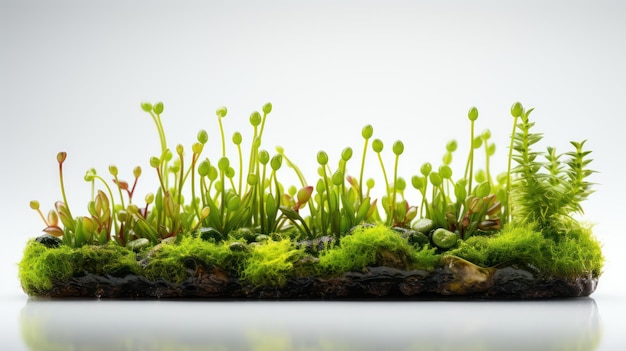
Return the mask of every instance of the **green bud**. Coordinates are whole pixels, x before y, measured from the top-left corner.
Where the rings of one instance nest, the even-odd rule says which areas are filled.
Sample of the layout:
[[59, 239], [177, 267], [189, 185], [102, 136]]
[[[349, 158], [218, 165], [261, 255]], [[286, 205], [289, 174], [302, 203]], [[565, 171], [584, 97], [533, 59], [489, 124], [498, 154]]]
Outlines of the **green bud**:
[[328, 162], [328, 156], [326, 152], [324, 151], [319, 151], [317, 154], [317, 161], [319, 165], [325, 166]]
[[412, 185], [415, 189], [419, 190], [423, 189], [425, 187], [426, 183], [425, 177], [421, 177], [416, 175], [411, 178], [411, 181]]
[[261, 150], [260, 152], [259, 150], [259, 162], [264, 165], [266, 165], [269, 161], [270, 157], [269, 152], [265, 150]]
[[490, 186], [488, 182], [483, 182], [485, 183], [481, 183], [476, 189], [476, 196], [480, 198], [483, 198], [489, 195], [491, 188], [490, 190]]
[[197, 135], [197, 139], [199, 143], [206, 144], [208, 141], [208, 133], [205, 131], [207, 130], [200, 130]]
[[400, 192], [403, 192], [406, 188], [406, 182], [403, 177], [399, 177], [396, 179], [395, 186], [396, 190]]
[[423, 164], [420, 169], [420, 173], [425, 177], [429, 175], [432, 170], [432, 165], [429, 163], [427, 162]]
[[475, 177], [476, 182], [481, 183], [485, 182], [486, 180], [486, 174], [484, 170], [483, 169], [479, 169], [475, 174], [474, 179]]
[[164, 154], [163, 157], [165, 161], [169, 162], [172, 158], [173, 155], [172, 154], [171, 150], [167, 149]]
[[487, 153], [489, 156], [493, 156], [494, 155], [496, 150], [496, 146], [495, 143], [492, 143], [488, 145], [487, 149]]
[[242, 142], [242, 137], [241, 133], [237, 132], [235, 132], [232, 137], [232, 142], [236, 145], [240, 145]]
[[235, 174], [235, 171], [233, 167], [228, 167], [226, 171], [225, 172], [226, 177], [231, 178], [233, 178]]
[[154, 156], [150, 158], [150, 166], [154, 168], [158, 168], [160, 164], [160, 159], [158, 157]]
[[404, 150], [404, 144], [400, 141], [399, 140], [395, 142], [392, 147], [393, 153], [397, 156], [398, 156], [402, 154]]
[[200, 176], [207, 176], [209, 172], [210, 166], [210, 162], [208, 159], [204, 159], [206, 160], [201, 161], [198, 166], [198, 172]]
[[486, 140], [490, 139], [491, 135], [491, 131], [489, 129], [485, 129], [481, 134], [481, 138], [486, 141]]
[[34, 210], [38, 210], [40, 207], [40, 203], [38, 201], [34, 200], [33, 200], [31, 201], [30, 202], [30, 208]]
[[229, 211], [235, 211], [240, 207], [241, 201], [239, 197], [235, 195], [229, 198], [226, 206]]
[[276, 152], [280, 154], [284, 154], [284, 148], [281, 146], [276, 146], [275, 148]]
[[366, 186], [368, 189], [372, 189], [375, 185], [375, 180], [371, 178], [370, 178], [366, 180]]
[[343, 185], [343, 174], [341, 171], [337, 170], [332, 176], [332, 183], [336, 186], [340, 186], [342, 183]]
[[362, 132], [362, 136], [364, 139], [368, 139], [372, 137], [373, 133], [373, 128], [371, 125], [367, 125], [363, 127]]
[[67, 153], [65, 152], [59, 152], [57, 155], [57, 160], [59, 164], [61, 164], [65, 161], [67, 157]]
[[218, 161], [218, 167], [220, 171], [224, 172], [230, 167], [229, 160], [227, 157], [221, 157]]
[[114, 165], [109, 165], [108, 169], [109, 169], [110, 174], [115, 177], [118, 175], [118, 168]]
[[262, 121], [262, 118], [259, 112], [255, 111], [250, 115], [250, 122], [252, 126], [256, 126], [255, 127], [260, 125]]
[[345, 161], [346, 161], [350, 160], [353, 154], [353, 152], [352, 148], [348, 147], [347, 147], [342, 151], [341, 158]]
[[273, 156], [270, 162], [270, 165], [273, 170], [276, 171], [281, 168], [282, 162], [282, 156], [283, 155], [277, 154]]
[[440, 174], [436, 172], [431, 172], [429, 175], [429, 179], [431, 184], [436, 187], [440, 186], [441, 185], [443, 180]]
[[468, 112], [468, 117], [470, 120], [471, 121], [475, 121], [478, 117], [478, 111], [476, 107], [471, 107], [469, 111]]
[[375, 139], [372, 143], [372, 147], [374, 151], [374, 152], [379, 153], [383, 151], [384, 146], [383, 142], [379, 139]]
[[218, 176], [218, 172], [216, 168], [214, 166], [210, 166], [209, 168], [208, 175], [207, 175], [210, 181], [214, 181], [217, 177]]
[[86, 173], [84, 177], [84, 180], [90, 182], [88, 181], [93, 181], [96, 175], [96, 171], [94, 168], [90, 168], [90, 169], [86, 171]]
[[141, 102], [141, 107], [143, 111], [147, 112], [151, 112], [153, 107], [152, 108], [152, 104], [147, 102], [143, 102], [142, 104]]
[[136, 166], [133, 170], [133, 174], [135, 178], [139, 178], [141, 176], [142, 172], [142, 168], [140, 166]]
[[178, 144], [176, 147], [176, 153], [181, 157], [183, 156], [184, 148], [182, 144]]
[[451, 179], [452, 175], [452, 170], [449, 166], [445, 165], [443, 165], [439, 167], [439, 173], [443, 179]]
[[192, 152], [197, 155], [198, 155], [202, 152], [203, 148], [204, 145], [201, 143], [195, 143], [193, 144], [192, 145]]
[[517, 102], [513, 104], [510, 111], [512, 116], [515, 117], [521, 117], [524, 112], [524, 109], [521, 103], [519, 102]]
[[477, 149], [481, 147], [482, 145], [483, 140], [480, 136], [476, 136], [478, 137], [475, 137], [472, 144], [474, 149]]
[[255, 174], [252, 173], [247, 176], [247, 183], [252, 186], [255, 186], [257, 183], [258, 185], [258, 176]]
[[149, 204], [153, 203], [155, 197], [153, 193], [149, 193], [145, 195], [145, 201], [148, 205]]
[[453, 159], [453, 154], [450, 152], [446, 152], [443, 157], [442, 160], [445, 165], [450, 165]]
[[292, 197], [294, 197], [296, 194], [298, 190], [297, 189], [295, 186], [296, 185], [290, 185], [288, 188], [288, 194]]
[[164, 108], [164, 106], [162, 102], [157, 102], [153, 107], [153, 111], [158, 115], [159, 115], [163, 112]]
[[458, 144], [456, 140], [450, 140], [446, 145], [446, 150], [451, 153], [457, 150]]
[[227, 108], [224, 106], [220, 106], [216, 111], [217, 116], [221, 118], [224, 118], [227, 114]]
[[117, 212], [117, 217], [120, 222], [125, 222], [129, 217], [129, 213], [125, 210], [121, 210]]
[[272, 104], [269, 102], [267, 102], [263, 107], [262, 109], [264, 113], [264, 114], [268, 115], [267, 114], [271, 113], [272, 109]]

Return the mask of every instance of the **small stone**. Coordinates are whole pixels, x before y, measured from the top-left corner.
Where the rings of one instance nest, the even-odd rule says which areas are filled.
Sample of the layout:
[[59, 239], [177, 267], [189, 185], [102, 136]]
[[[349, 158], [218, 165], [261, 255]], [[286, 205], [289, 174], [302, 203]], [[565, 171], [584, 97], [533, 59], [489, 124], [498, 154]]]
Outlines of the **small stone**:
[[433, 230], [435, 225], [433, 221], [431, 219], [425, 218], [420, 218], [413, 223], [412, 228], [413, 230], [426, 234]]
[[135, 251], [138, 251], [150, 245], [150, 241], [146, 238], [140, 238], [131, 241], [126, 244], [127, 248], [129, 248]]
[[233, 242], [229, 245], [230, 250], [234, 252], [247, 252], [248, 250], [248, 249], [247, 245], [241, 242], [237, 241]]
[[434, 245], [442, 249], [446, 250], [451, 248], [456, 245], [458, 239], [455, 233], [443, 228], [437, 228], [433, 233], [431, 239]]
[[34, 239], [36, 240], [35, 241], [42, 244], [48, 248], [56, 248], [62, 243], [62, 239], [56, 237], [49, 234], [44, 234]]

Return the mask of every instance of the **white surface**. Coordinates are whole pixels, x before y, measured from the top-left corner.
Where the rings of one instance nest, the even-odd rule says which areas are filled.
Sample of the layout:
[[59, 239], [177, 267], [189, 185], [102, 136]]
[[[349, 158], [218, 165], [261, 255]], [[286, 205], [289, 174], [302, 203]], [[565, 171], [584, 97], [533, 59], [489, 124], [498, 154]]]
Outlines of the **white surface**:
[[[509, 337], [514, 348], [525, 329], [533, 331], [527, 341], [534, 342], [537, 328], [549, 330], [555, 317], [565, 330], [579, 331], [577, 322], [593, 324], [596, 313], [602, 330], [598, 349], [610, 351], [626, 344], [619, 325], [624, 308], [626, 259], [620, 250], [626, 242], [621, 232], [623, 212], [623, 110], [626, 52], [623, 45], [626, 5], [619, 1], [390, 1], [383, 3], [364, 1], [316, 1], [307, 5], [273, 1], [262, 4], [256, 2], [124, 1], [0, 1], [0, 141], [2, 156], [0, 212], [3, 234], [0, 256], [2, 344], [25, 349], [21, 335], [30, 331], [19, 322], [39, 315], [43, 327], [55, 329], [57, 320], [68, 324], [67, 341], [94, 335], [100, 319], [112, 326], [114, 316], [123, 316], [124, 338], [159, 318], [159, 312], [181, 319], [204, 321], [195, 308], [205, 310], [208, 317], [231, 310], [225, 335], [249, 332], [236, 326], [239, 318], [251, 318], [253, 333], [292, 337], [292, 345], [301, 345], [303, 330], [314, 324], [311, 341], [316, 348], [326, 325], [342, 325], [349, 340], [375, 338], [363, 321], [382, 321], [396, 339], [408, 342], [407, 349], [428, 338], [429, 333], [411, 335], [409, 325], [424, 326], [424, 321], [443, 316], [477, 316], [479, 323], [458, 327], [461, 340], [485, 340], [485, 349], [505, 339], [493, 338], [493, 329]], [[70, 203], [79, 209], [88, 195], [88, 185], [82, 180], [85, 170], [95, 166], [103, 176], [112, 162], [129, 178], [133, 166], [140, 164], [148, 175], [148, 157], [158, 152], [158, 139], [151, 121], [139, 108], [140, 101], [165, 102], [164, 122], [171, 147], [179, 142], [189, 147], [199, 129], [208, 129], [215, 156], [220, 147], [214, 111], [223, 104], [230, 109], [224, 124], [229, 137], [236, 129], [249, 136], [248, 115], [269, 100], [275, 105], [266, 129], [265, 148], [283, 145], [288, 155], [313, 179], [315, 155], [323, 147], [335, 162], [343, 147], [351, 145], [360, 156], [360, 129], [371, 123], [388, 150], [395, 139], [403, 140], [407, 149], [401, 159], [401, 171], [408, 179], [426, 161], [438, 164], [448, 139], [457, 138], [460, 146], [456, 161], [464, 160], [468, 109], [475, 104], [480, 112], [477, 129], [490, 128], [498, 147], [494, 168], [503, 171], [510, 123], [509, 107], [516, 100], [536, 109], [532, 115], [548, 143], [565, 152], [569, 140], [587, 139], [593, 153], [597, 191], [585, 204], [585, 219], [596, 224], [595, 233], [604, 245], [607, 267], [593, 299], [531, 303], [401, 303], [379, 304], [345, 303], [205, 303], [119, 302], [27, 303], [16, 278], [16, 266], [26, 241], [39, 233], [42, 225], [27, 204], [37, 198], [48, 209], [59, 196], [55, 154], [67, 150], [66, 177]], [[153, 191], [154, 183], [145, 176], [137, 192]], [[83, 310], [91, 312], [94, 329], [85, 330]], [[518, 306], [522, 305], [544, 318], [536, 320]], [[186, 331], [172, 325], [171, 332], [184, 337]], [[262, 317], [285, 327], [274, 329]], [[517, 318], [526, 324], [503, 323]], [[446, 345], [458, 346], [446, 335]], [[369, 173], [379, 172], [372, 162]], [[282, 176], [286, 182], [291, 175], [287, 170]]]

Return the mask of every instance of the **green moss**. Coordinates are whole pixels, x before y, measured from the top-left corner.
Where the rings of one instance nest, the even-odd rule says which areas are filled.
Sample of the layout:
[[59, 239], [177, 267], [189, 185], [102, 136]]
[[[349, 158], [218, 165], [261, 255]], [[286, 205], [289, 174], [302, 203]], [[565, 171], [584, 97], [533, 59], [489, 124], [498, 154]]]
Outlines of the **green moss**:
[[123, 275], [129, 273], [137, 273], [139, 269], [134, 252], [112, 243], [101, 246], [85, 246], [75, 249], [62, 245], [57, 248], [49, 248], [32, 240], [27, 245], [22, 259], [19, 265], [19, 275], [24, 291], [31, 295], [51, 289], [54, 282], [67, 280], [76, 274], [88, 272], [98, 275]]
[[385, 265], [395, 266], [399, 268], [407, 268], [415, 263], [414, 259], [425, 258], [419, 263], [427, 266], [435, 260], [430, 257], [435, 251], [421, 250], [416, 253], [410, 244], [393, 230], [383, 225], [372, 227], [364, 227], [357, 229], [350, 235], [346, 236], [341, 239], [340, 245], [322, 252], [320, 256], [320, 269], [325, 273], [336, 274], [350, 271], [361, 270], [368, 266]]
[[250, 256], [245, 263], [245, 268], [242, 273], [242, 278], [256, 286], [284, 286], [288, 278], [293, 276], [295, 272], [293, 263], [304, 256], [303, 249], [296, 249], [291, 240], [287, 239], [276, 241], [271, 239], [263, 243], [255, 246], [254, 245]]
[[488, 237], [475, 236], [461, 243], [457, 249], [451, 250], [448, 254], [458, 256], [481, 266], [495, 266], [510, 263], [524, 263], [531, 264], [544, 274], [564, 276], [572, 276], [591, 273], [595, 276], [599, 276], [604, 262], [599, 243], [594, 239], [590, 229], [579, 225], [573, 226], [570, 232], [560, 237], [556, 240], [544, 237], [533, 225], [508, 225], [498, 234]]
[[185, 264], [191, 259], [195, 260], [209, 266], [218, 266], [232, 271], [236, 274], [240, 271], [242, 262], [248, 254], [244, 252], [237, 252], [230, 249], [228, 242], [216, 243], [189, 236], [185, 236], [178, 244], [166, 244], [156, 251], [152, 257], [148, 258], [148, 263], [142, 272], [148, 279], [155, 279], [162, 278], [171, 282], [181, 282], [189, 277], [189, 271], [185, 268]]

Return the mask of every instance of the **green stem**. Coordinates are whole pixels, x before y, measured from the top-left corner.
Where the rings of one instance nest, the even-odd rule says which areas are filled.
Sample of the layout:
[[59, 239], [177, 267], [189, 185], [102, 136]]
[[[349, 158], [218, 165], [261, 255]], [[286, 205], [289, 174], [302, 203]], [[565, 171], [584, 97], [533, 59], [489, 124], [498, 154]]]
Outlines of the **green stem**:
[[396, 155], [395, 159], [394, 168], [394, 178], [393, 189], [391, 205], [390, 218], [387, 220], [389, 225], [393, 224], [395, 215], [395, 209], [397, 193], [396, 189], [397, 177], [398, 163], [399, 159], [399, 155]]
[[512, 158], [514, 142], [514, 135], [517, 127], [518, 117], [514, 117], [514, 121], [510, 139], [509, 151], [507, 167], [507, 173], [506, 196], [504, 208], [504, 219], [508, 222], [512, 221], [512, 219], [510, 211], [509, 200], [511, 189], [511, 183], [512, 179], [511, 174], [511, 170]]
[[363, 179], [365, 163], [366, 155], [368, 147], [369, 142], [369, 138], [367, 138], [364, 143], [363, 152], [362, 156], [360, 173], [359, 180], [359, 192], [360, 200], [363, 200]]

